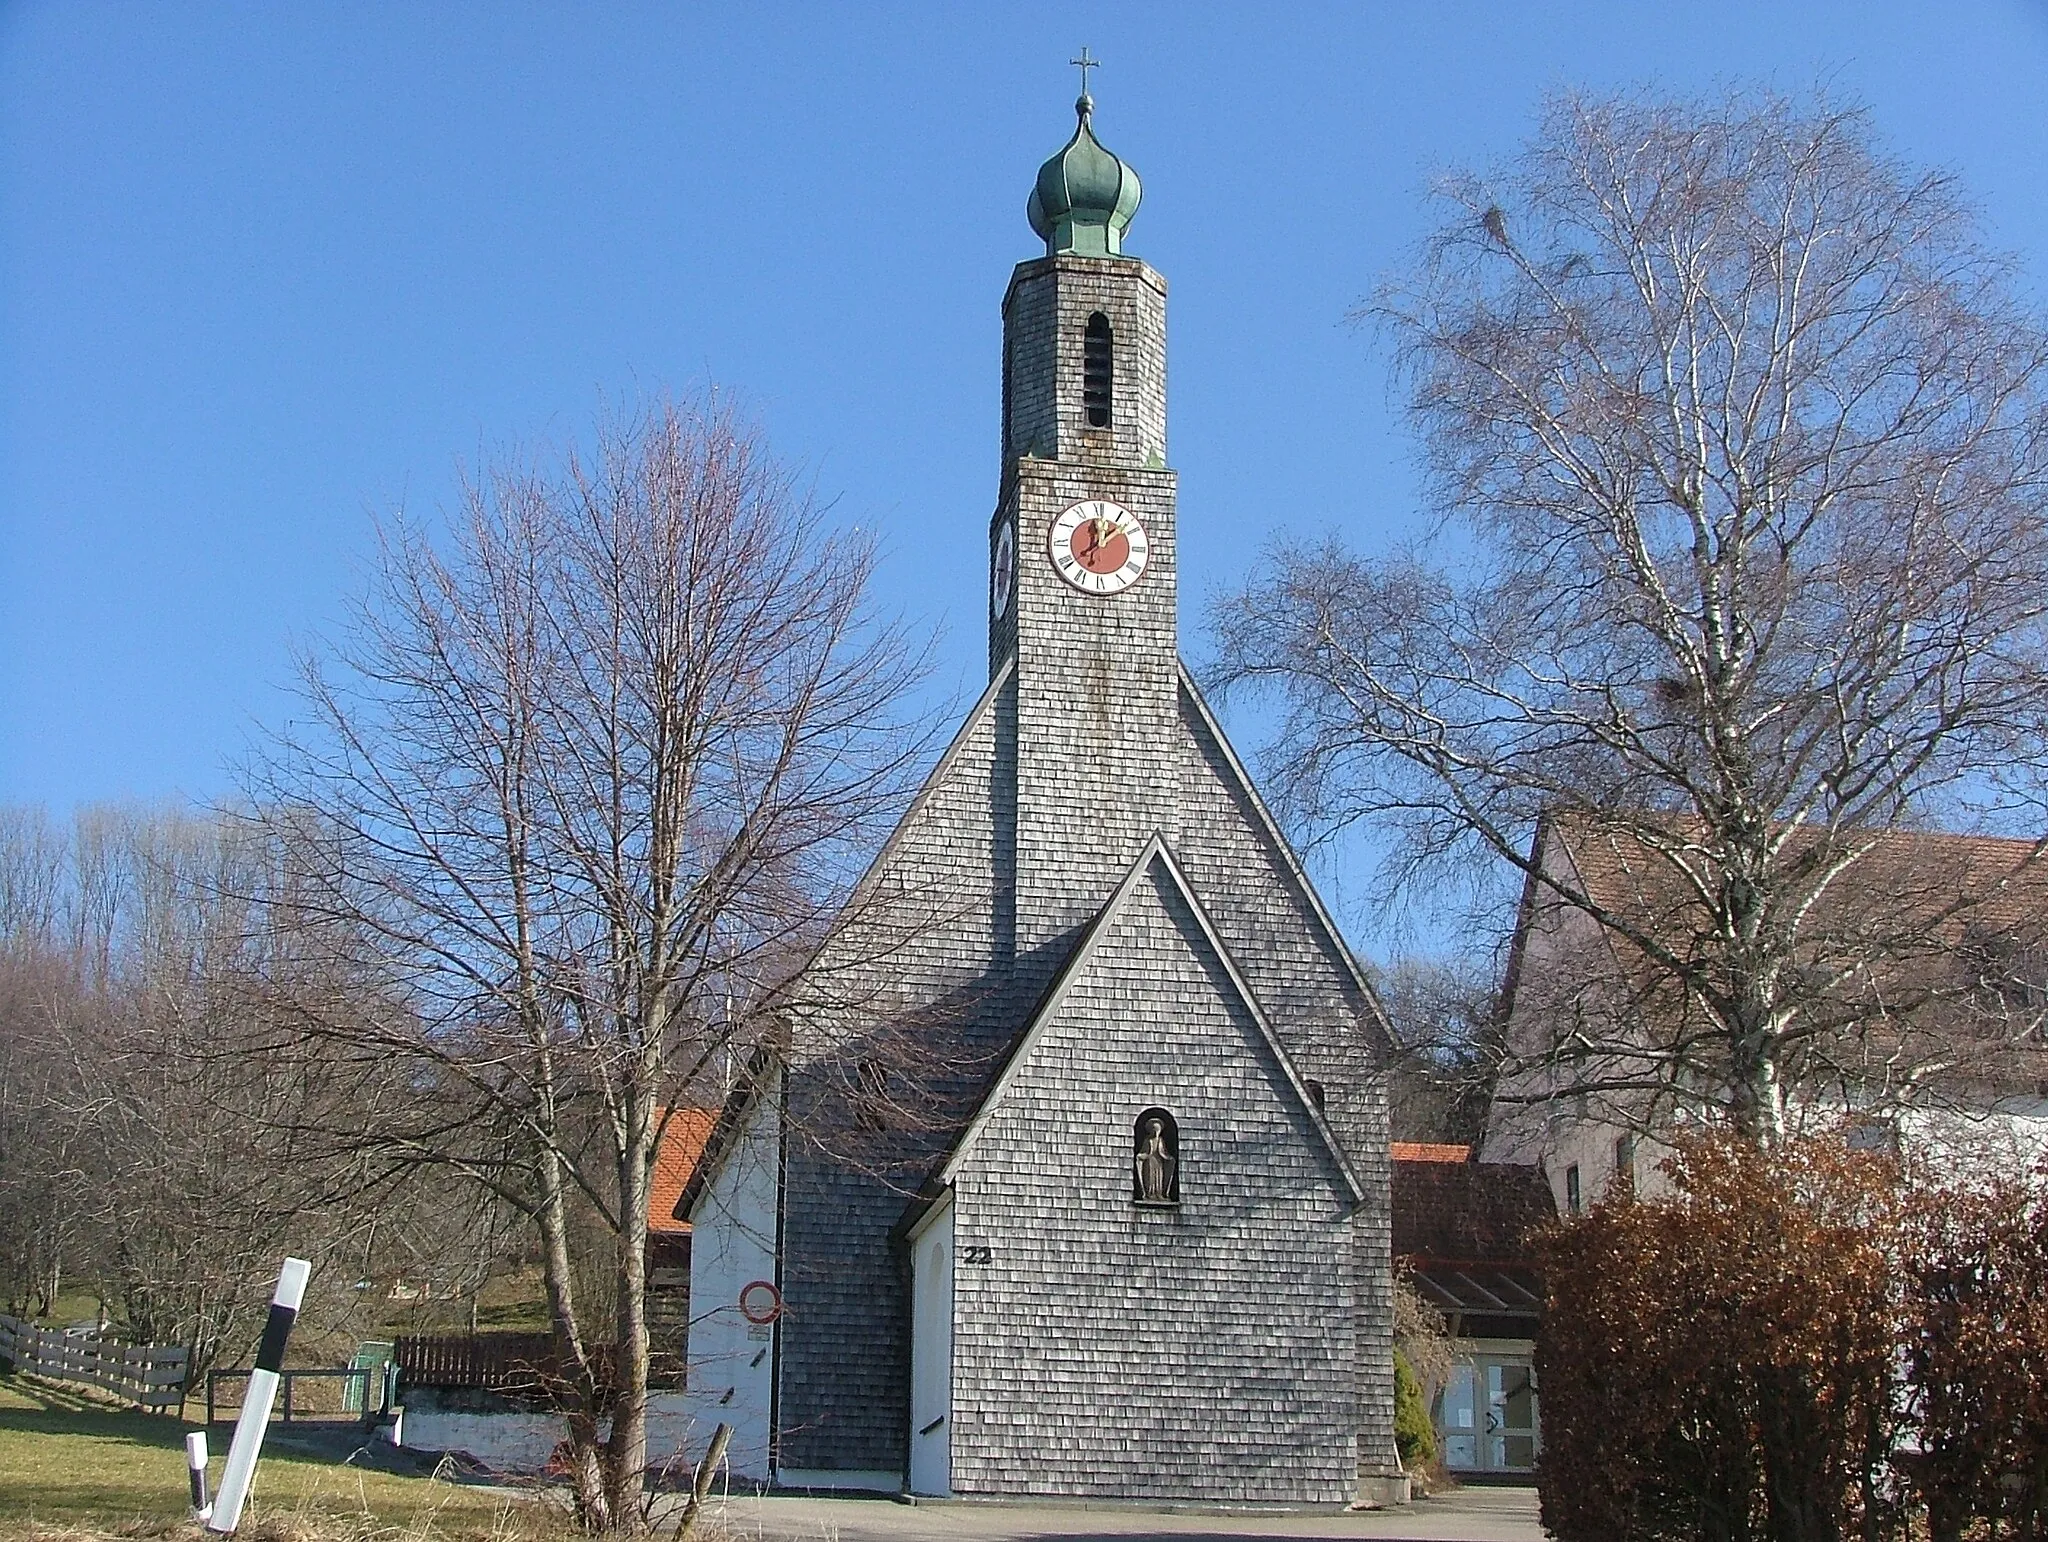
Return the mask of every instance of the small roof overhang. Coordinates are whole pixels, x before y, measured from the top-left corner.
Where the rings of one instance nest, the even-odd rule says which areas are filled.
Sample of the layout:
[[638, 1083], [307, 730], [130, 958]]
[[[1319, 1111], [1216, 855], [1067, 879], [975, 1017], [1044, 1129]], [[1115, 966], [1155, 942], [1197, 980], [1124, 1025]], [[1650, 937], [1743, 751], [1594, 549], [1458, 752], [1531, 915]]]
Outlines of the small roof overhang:
[[1411, 1278], [1424, 1298], [1442, 1311], [1496, 1317], [1524, 1317], [1533, 1322], [1541, 1316], [1543, 1305], [1541, 1282], [1535, 1271], [1524, 1266], [1432, 1261], [1418, 1261], [1411, 1268]]

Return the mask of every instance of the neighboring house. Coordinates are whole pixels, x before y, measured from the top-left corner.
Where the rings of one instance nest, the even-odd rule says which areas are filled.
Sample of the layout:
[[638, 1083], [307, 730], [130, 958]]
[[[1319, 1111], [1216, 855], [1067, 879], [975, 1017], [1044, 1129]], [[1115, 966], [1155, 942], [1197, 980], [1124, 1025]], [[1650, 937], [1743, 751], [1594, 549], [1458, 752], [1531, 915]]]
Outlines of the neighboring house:
[[[1889, 831], [1860, 837], [1840, 856], [1820, 850], [1818, 836], [1795, 838], [1789, 853], [1817, 857], [1774, 902], [1802, 907], [1801, 944], [1792, 965], [1830, 983], [1800, 1024], [1806, 1035], [1793, 1058], [1793, 1121], [1806, 1128], [1848, 1122], [1852, 1139], [1908, 1146], [1956, 1163], [2027, 1166], [2048, 1148], [2048, 861], [2030, 840]], [[1653, 1186], [1671, 1134], [1715, 1120], [1719, 1093], [1698, 1070], [1666, 1075], [1674, 1042], [1712, 1043], [1701, 1004], [1637, 946], [1532, 875], [1526, 885], [1504, 989], [1510, 1067], [1499, 1083], [1481, 1149], [1486, 1160], [1540, 1164], [1561, 1214], [1583, 1213], [1620, 1174]], [[1708, 956], [1713, 914], [1699, 896], [1697, 857], [1666, 831], [1655, 843], [1619, 825], [1545, 819], [1535, 839], [1542, 872], [1682, 960]]]
[[650, 1377], [656, 1385], [680, 1384], [684, 1378], [689, 1323], [692, 1227], [675, 1216], [676, 1203], [696, 1168], [717, 1119], [716, 1109], [681, 1107], [669, 1109], [660, 1132], [648, 1195], [647, 1301], [650, 1341]]
[[1016, 267], [1003, 302], [1001, 468], [993, 516], [930, 510], [932, 546], [987, 541], [990, 684], [855, 894], [845, 921], [788, 990], [780, 1039], [752, 1063], [676, 1213], [693, 1221], [691, 1379], [733, 1428], [733, 1473], [786, 1485], [948, 1495], [1335, 1503], [1406, 1496], [1394, 1443], [1385, 1022], [1368, 984], [1179, 659], [1175, 475], [1167, 463], [1165, 280], [1121, 245], [1139, 196], [1136, 176], [1095, 140], [1086, 97], [1073, 139], [1038, 172], [1029, 209], [1046, 254]]
[[[648, 1228], [646, 1266], [651, 1388], [673, 1390], [684, 1387], [689, 1315], [692, 1227], [674, 1216], [677, 1200], [697, 1165], [716, 1120], [717, 1110], [680, 1107], [668, 1110], [659, 1137], [647, 1204]], [[553, 1332], [546, 1329], [496, 1329], [459, 1334], [407, 1335], [399, 1340], [396, 1356], [415, 1411], [424, 1411], [431, 1391], [527, 1395], [559, 1374]], [[496, 1406], [488, 1399], [469, 1399], [487, 1410]]]
[[1543, 1306], [1542, 1284], [1529, 1243], [1536, 1228], [1556, 1217], [1544, 1177], [1535, 1166], [1476, 1162], [1468, 1145], [1395, 1143], [1391, 1146], [1394, 1256], [1426, 1301], [1442, 1312], [1452, 1339], [1453, 1362], [1443, 1386], [1428, 1389], [1444, 1463], [1461, 1475], [1528, 1475], [1541, 1446], [1540, 1410], [1533, 1368], [1534, 1341]]

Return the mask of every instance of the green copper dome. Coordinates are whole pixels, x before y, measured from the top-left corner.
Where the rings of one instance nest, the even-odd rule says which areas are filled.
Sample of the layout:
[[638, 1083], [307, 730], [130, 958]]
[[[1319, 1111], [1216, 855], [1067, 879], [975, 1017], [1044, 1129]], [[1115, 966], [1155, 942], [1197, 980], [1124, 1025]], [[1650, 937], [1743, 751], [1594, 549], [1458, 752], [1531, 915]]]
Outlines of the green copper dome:
[[1035, 232], [1045, 241], [1047, 254], [1066, 253], [1101, 257], [1122, 255], [1122, 237], [1138, 207], [1141, 193], [1136, 173], [1095, 139], [1091, 125], [1093, 99], [1084, 93], [1076, 102], [1078, 125], [1068, 144], [1041, 167], [1027, 205], [1027, 216]]

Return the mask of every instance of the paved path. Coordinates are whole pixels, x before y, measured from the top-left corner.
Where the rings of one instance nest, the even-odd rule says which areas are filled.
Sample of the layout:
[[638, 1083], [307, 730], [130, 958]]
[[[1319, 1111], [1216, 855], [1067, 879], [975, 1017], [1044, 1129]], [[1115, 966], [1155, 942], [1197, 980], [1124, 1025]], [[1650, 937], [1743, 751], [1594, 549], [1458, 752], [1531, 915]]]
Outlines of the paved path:
[[884, 1499], [812, 1499], [792, 1497], [733, 1497], [707, 1516], [709, 1536], [765, 1542], [1036, 1542], [1040, 1539], [1067, 1539], [1071, 1542], [1179, 1542], [1216, 1537], [1247, 1539], [1357, 1539], [1361, 1542], [1545, 1542], [1533, 1488], [1472, 1487], [1385, 1511], [1284, 1513], [1163, 1512], [1124, 1507], [1078, 1508], [971, 1503], [905, 1504]]

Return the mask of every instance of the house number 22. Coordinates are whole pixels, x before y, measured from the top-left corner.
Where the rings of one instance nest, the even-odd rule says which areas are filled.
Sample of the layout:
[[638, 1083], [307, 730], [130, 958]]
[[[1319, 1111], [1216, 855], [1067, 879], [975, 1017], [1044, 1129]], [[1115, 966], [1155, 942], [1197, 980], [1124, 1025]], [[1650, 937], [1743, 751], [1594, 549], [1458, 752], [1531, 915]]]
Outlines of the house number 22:
[[962, 1262], [966, 1264], [987, 1264], [992, 1262], [992, 1247], [985, 1245], [964, 1245], [962, 1249]]

